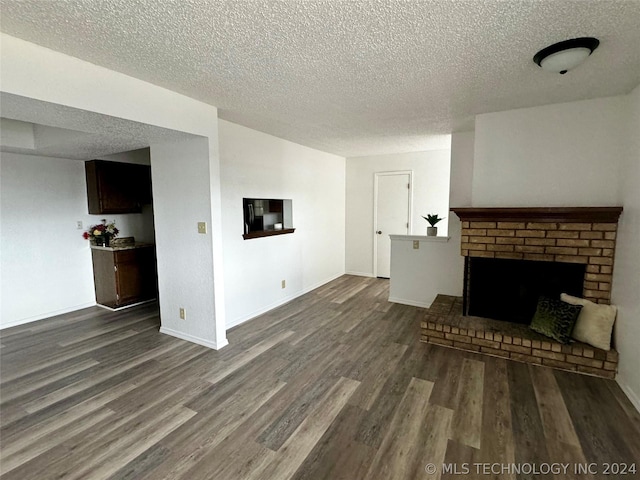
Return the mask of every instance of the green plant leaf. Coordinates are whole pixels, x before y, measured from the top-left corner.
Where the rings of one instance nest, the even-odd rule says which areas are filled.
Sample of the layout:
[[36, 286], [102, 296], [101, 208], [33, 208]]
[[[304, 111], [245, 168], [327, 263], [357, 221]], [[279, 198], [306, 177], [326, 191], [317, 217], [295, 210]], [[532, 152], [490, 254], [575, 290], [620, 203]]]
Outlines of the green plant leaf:
[[437, 214], [427, 214], [427, 217], [423, 216], [422, 218], [423, 218], [433, 227], [439, 222], [444, 219], [444, 217], [440, 218], [439, 218]]

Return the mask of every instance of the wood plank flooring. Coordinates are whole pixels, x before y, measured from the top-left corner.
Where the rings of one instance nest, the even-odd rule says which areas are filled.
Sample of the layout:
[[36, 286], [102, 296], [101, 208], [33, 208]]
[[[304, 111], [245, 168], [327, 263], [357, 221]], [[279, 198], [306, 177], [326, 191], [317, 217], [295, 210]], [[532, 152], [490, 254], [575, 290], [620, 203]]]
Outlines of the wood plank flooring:
[[[419, 321], [427, 310], [389, 303], [387, 280], [345, 276], [228, 332], [230, 345], [218, 352], [158, 333], [159, 319], [155, 305], [148, 305], [114, 313], [94, 307], [0, 332], [1, 386], [0, 470], [2, 479], [320, 479], [583, 479], [640, 478], [640, 474], [604, 475], [604, 463], [640, 464], [640, 416], [614, 381], [547, 369], [419, 343]], [[555, 462], [570, 464], [567, 475], [492, 470], [484, 475], [472, 464], [530, 464], [537, 466]], [[574, 473], [576, 464], [596, 463], [595, 474]], [[466, 476], [443, 470], [443, 463], [464, 473], [465, 464], [469, 471]]]

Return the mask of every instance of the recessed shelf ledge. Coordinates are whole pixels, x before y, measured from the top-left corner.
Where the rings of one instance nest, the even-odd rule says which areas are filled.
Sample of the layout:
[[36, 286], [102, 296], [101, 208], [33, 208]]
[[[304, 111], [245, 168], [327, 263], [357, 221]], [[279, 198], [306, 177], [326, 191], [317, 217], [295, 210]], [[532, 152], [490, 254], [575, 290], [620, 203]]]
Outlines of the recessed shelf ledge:
[[420, 241], [442, 243], [447, 243], [452, 237], [438, 236], [432, 236], [408, 235], [390, 234], [389, 236], [391, 240], [412, 241]]
[[295, 228], [287, 228], [279, 230], [273, 230], [257, 231], [248, 233], [243, 235], [244, 240], [264, 237], [286, 234], [294, 233]]

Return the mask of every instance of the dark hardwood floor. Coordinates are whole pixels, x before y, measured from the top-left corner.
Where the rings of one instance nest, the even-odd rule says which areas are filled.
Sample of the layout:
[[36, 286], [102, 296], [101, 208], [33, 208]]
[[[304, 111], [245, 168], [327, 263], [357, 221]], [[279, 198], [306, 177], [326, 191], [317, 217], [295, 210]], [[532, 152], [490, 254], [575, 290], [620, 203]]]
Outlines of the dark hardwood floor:
[[[93, 308], [2, 331], [1, 338], [1, 470], [3, 479], [299, 479], [562, 479], [639, 478], [639, 474], [605, 475], [605, 464], [634, 464], [640, 469], [640, 416], [615, 382], [419, 343], [419, 320], [426, 310], [386, 302], [389, 281], [345, 276], [229, 332], [230, 345], [218, 352], [158, 333], [159, 317], [155, 306], [143, 306], [116, 313]], [[550, 463], [569, 464], [566, 475], [530, 472], [528, 466], [542, 470]], [[590, 464], [591, 474], [575, 473], [576, 464]], [[457, 470], [443, 473], [443, 464]], [[518, 464], [524, 473], [513, 473]]]

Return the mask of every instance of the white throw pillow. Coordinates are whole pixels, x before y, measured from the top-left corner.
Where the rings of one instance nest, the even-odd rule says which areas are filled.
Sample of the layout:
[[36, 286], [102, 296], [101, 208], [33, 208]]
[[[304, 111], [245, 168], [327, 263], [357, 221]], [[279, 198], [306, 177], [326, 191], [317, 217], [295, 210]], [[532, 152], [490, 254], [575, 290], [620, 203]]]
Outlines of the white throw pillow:
[[578, 317], [572, 333], [572, 337], [577, 340], [603, 350], [609, 351], [611, 347], [611, 341], [612, 331], [616, 316], [617, 311], [616, 306], [597, 304], [589, 300], [576, 297], [563, 293], [560, 298], [565, 302], [574, 305], [582, 305], [583, 307]]

